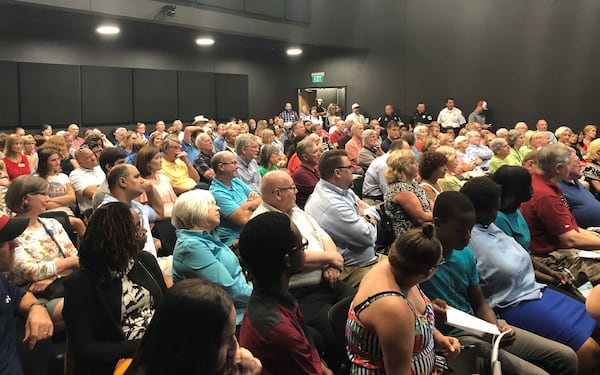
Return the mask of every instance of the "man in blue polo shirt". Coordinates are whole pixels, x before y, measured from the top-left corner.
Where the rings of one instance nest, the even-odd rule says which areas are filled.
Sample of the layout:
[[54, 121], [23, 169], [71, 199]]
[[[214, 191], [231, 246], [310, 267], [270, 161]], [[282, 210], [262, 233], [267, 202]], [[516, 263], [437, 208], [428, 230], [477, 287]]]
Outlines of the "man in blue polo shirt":
[[233, 240], [238, 238], [244, 225], [247, 223], [254, 210], [259, 206], [262, 201], [261, 197], [238, 178], [238, 162], [235, 154], [228, 151], [222, 151], [215, 154], [210, 162], [215, 175], [209, 190], [213, 195], [217, 205], [221, 210], [221, 223], [216, 229], [220, 238], [227, 246], [231, 246]]

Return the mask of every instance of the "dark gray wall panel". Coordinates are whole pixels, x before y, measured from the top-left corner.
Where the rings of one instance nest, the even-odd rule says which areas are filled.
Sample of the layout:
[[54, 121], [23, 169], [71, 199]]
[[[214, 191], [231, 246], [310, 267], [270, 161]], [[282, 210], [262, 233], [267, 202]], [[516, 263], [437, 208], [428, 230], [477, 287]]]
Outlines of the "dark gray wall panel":
[[216, 113], [215, 90], [215, 74], [211, 73], [189, 72], [178, 72], [178, 95], [179, 99], [178, 116], [184, 121], [191, 121], [193, 117], [200, 114], [210, 118], [215, 117]]
[[13, 128], [19, 124], [18, 101], [18, 77], [17, 73], [18, 69], [17, 63], [11, 62], [0, 62], [0, 129], [5, 130]]
[[311, 19], [311, 5], [310, 0], [285, 0], [285, 19], [298, 22], [309, 23]]
[[132, 83], [132, 69], [118, 68], [81, 66], [82, 88], [82, 106], [83, 124], [122, 124], [129, 123], [133, 120], [132, 101], [133, 96]]
[[56, 125], [63, 125], [73, 122], [81, 123], [81, 95], [80, 72], [79, 66], [20, 63], [20, 86], [21, 116], [22, 124], [26, 126], [36, 126], [45, 123]]
[[196, 0], [196, 3], [201, 4], [207, 5], [233, 10], [239, 11], [243, 11], [244, 7], [244, 0]]
[[284, 18], [284, 11], [285, 5], [284, 1], [280, 0], [264, 0], [260, 1], [246, 0], [245, 5], [245, 12], [266, 16], [280, 18]]
[[216, 88], [217, 118], [222, 120], [232, 116], [239, 118], [248, 118], [248, 76], [244, 75], [226, 74], [216, 74]]
[[177, 72], [173, 71], [134, 69], [133, 81], [134, 93], [134, 121], [153, 122], [160, 120], [168, 121], [177, 117]]

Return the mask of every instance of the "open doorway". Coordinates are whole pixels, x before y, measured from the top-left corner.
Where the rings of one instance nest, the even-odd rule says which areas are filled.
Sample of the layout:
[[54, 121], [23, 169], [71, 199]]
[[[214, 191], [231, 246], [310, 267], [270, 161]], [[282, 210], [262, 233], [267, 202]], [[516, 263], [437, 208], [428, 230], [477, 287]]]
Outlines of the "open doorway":
[[327, 109], [330, 104], [338, 104], [342, 109], [346, 107], [346, 87], [306, 87], [297, 89], [298, 95], [298, 107], [300, 116], [308, 115], [312, 105], [317, 105], [317, 99], [322, 99], [322, 106]]

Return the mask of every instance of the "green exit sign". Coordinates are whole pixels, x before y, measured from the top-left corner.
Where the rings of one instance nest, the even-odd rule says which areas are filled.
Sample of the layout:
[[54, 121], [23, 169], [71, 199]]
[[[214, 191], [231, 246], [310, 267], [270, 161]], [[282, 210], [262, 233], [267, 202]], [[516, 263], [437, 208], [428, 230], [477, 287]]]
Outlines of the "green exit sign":
[[324, 77], [325, 73], [323, 72], [314, 72], [316, 73], [311, 73], [312, 81], [312, 83], [323, 83], [324, 81]]

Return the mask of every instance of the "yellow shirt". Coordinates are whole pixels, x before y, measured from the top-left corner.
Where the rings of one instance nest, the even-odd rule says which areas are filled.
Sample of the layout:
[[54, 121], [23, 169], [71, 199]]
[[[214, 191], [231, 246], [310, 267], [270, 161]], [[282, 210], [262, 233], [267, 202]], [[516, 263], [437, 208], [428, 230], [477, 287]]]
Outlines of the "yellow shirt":
[[158, 173], [165, 175], [170, 181], [172, 185], [174, 185], [186, 190], [191, 190], [196, 186], [196, 182], [190, 177], [187, 164], [182, 161], [178, 158], [173, 162], [170, 162], [163, 158], [162, 161], [162, 169]]

